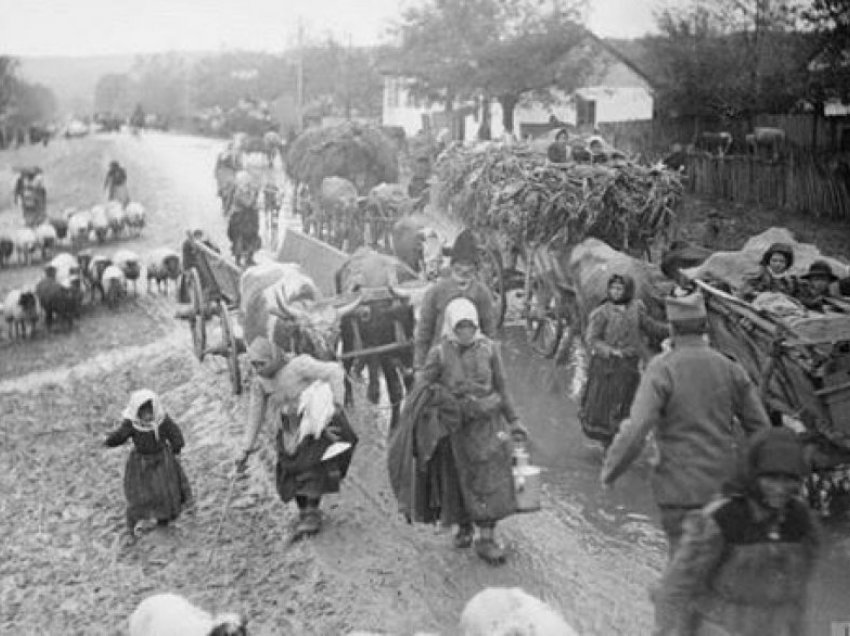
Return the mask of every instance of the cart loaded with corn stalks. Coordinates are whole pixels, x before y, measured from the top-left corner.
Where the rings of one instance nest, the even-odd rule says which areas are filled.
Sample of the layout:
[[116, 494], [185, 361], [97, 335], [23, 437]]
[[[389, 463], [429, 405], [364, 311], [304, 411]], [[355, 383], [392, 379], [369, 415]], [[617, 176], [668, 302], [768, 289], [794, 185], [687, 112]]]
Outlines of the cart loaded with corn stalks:
[[392, 222], [412, 209], [413, 203], [397, 183], [399, 176], [398, 153], [395, 143], [378, 127], [348, 122], [337, 126], [307, 130], [294, 141], [287, 152], [286, 169], [289, 176], [296, 184], [295, 210], [301, 215], [304, 232], [351, 253], [363, 244], [377, 246], [387, 241]]
[[651, 253], [671, 240], [674, 229], [675, 213], [681, 201], [683, 190], [679, 175], [660, 166], [648, 167], [622, 160], [606, 165], [575, 163], [553, 164], [529, 147], [488, 144], [473, 148], [451, 147], [440, 156], [436, 166], [436, 202], [460, 223], [476, 231], [491, 262], [484, 265], [494, 273], [489, 282], [501, 297], [501, 309], [504, 313], [507, 292], [513, 289], [524, 289], [524, 314], [529, 342], [537, 353], [553, 357], [567, 328], [582, 330], [584, 319], [576, 301], [576, 287], [565, 266], [574, 247], [589, 237], [601, 240], [616, 250], [648, 260]]

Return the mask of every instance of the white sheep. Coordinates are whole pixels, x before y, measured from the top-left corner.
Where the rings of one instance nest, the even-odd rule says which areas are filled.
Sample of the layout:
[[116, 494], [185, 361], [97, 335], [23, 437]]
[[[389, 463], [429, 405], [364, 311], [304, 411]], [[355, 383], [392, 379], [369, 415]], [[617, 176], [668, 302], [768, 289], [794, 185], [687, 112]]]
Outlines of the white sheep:
[[49, 252], [51, 255], [55, 249], [58, 239], [57, 231], [50, 222], [45, 222], [37, 226], [35, 229], [37, 243], [41, 250], [42, 257], [42, 261], [46, 261]]
[[90, 213], [86, 211], [82, 211], [76, 213], [71, 216], [68, 222], [68, 236], [74, 249], [79, 249], [88, 239], [92, 221]]
[[129, 228], [133, 230], [136, 236], [139, 236], [145, 225], [145, 209], [140, 202], [131, 202], [125, 207], [126, 218], [126, 222]]
[[195, 606], [182, 596], [168, 593], [162, 593], [148, 597], [141, 602], [129, 618], [129, 636], [247, 636], [246, 620], [238, 614], [228, 613], [214, 616]]
[[35, 231], [29, 228], [17, 228], [13, 236], [13, 239], [19, 263], [31, 264], [32, 260], [32, 255], [38, 246], [38, 240]]
[[64, 209], [62, 213], [62, 217], [66, 221], [70, 221], [71, 217], [78, 213], [78, 208], [74, 207], [75, 206], [71, 206]]
[[127, 225], [127, 216], [121, 204], [117, 201], [110, 201], [106, 206], [106, 215], [113, 237], [119, 237]]
[[104, 242], [109, 231], [110, 225], [105, 206], [100, 205], [96, 205], [91, 208], [91, 228], [95, 235], [97, 241], [100, 243]]
[[485, 588], [468, 602], [462, 613], [460, 623], [462, 636], [578, 636], [576, 631], [550, 606], [519, 588]]

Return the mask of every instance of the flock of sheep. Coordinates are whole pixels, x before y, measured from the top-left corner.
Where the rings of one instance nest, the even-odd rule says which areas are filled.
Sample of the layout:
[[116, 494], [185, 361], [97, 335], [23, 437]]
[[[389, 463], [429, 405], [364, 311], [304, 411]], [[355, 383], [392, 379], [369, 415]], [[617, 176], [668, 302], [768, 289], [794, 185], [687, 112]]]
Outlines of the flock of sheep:
[[[577, 632], [549, 605], [519, 588], [493, 588], [486, 588], [472, 597], [463, 610], [460, 620], [461, 636], [577, 636]], [[129, 618], [130, 636], [248, 636], [247, 619], [236, 613], [225, 613], [214, 616], [195, 606], [191, 602], [179, 595], [167, 593], [153, 595], [143, 600]], [[347, 636], [383, 636], [373, 632], [355, 631]], [[438, 636], [418, 631], [415, 636]]]
[[[58, 320], [69, 331], [73, 325], [73, 321], [80, 318], [85, 304], [94, 305], [98, 300], [117, 310], [121, 299], [127, 296], [132, 285], [134, 296], [144, 267], [150, 291], [151, 281], [155, 281], [159, 290], [170, 279], [176, 281], [182, 271], [178, 253], [168, 248], [156, 248], [148, 254], [145, 262], [133, 251], [122, 248], [109, 255], [94, 252], [91, 248], [79, 249], [88, 241], [104, 242], [110, 234], [114, 239], [131, 232], [137, 237], [144, 226], [145, 210], [140, 203], [129, 203], [126, 209], [111, 202], [85, 211], [70, 210], [60, 219], [54, 219], [32, 230], [28, 228], [17, 231], [12, 239], [0, 238], [0, 248], [11, 242], [20, 262], [32, 263], [32, 257], [37, 251], [44, 266], [43, 278], [34, 285], [26, 285], [8, 292], [0, 307], [6, 322], [10, 339], [32, 337], [41, 318], [49, 331]], [[65, 243], [73, 252], [55, 253]]]
[[36, 228], [22, 227], [7, 233], [0, 232], [0, 267], [12, 264], [12, 257], [14, 253], [18, 264], [31, 264], [38, 253], [43, 263], [55, 250], [57, 245], [64, 241], [68, 242], [75, 252], [88, 243], [103, 244], [108, 238], [138, 237], [145, 225], [145, 209], [139, 202], [130, 202], [125, 208], [117, 201], [111, 201], [106, 204], [98, 204], [89, 209], [66, 208], [60, 216], [50, 216]]

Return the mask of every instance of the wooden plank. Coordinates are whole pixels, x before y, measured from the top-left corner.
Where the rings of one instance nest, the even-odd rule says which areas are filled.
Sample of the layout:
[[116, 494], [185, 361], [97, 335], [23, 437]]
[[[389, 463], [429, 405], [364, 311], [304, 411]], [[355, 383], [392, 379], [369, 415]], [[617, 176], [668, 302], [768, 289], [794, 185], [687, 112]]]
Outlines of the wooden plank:
[[336, 295], [335, 274], [349, 257], [346, 253], [293, 228], [287, 228], [281, 241], [277, 256], [277, 261], [295, 263], [300, 265], [306, 274], [312, 278], [322, 293], [327, 296], [332, 296]]

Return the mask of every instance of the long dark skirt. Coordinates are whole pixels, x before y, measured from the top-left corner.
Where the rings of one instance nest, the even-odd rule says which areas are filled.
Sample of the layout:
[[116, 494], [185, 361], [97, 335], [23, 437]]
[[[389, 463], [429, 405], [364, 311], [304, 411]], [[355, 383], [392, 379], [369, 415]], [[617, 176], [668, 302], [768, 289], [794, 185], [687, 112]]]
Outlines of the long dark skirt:
[[121, 203], [122, 207], [126, 207], [130, 200], [129, 192], [126, 183], [118, 185], [114, 185], [110, 187], [109, 192], [108, 200], [112, 201], [112, 199]]
[[591, 360], [588, 376], [587, 388], [582, 402], [581, 425], [586, 436], [606, 444], [610, 442], [619, 430], [620, 421], [628, 417], [632, 402], [640, 380], [637, 357], [623, 358], [605, 358], [595, 355]]
[[439, 519], [445, 525], [473, 522], [495, 522], [516, 512], [516, 502], [512, 469], [512, 452], [506, 425], [499, 414], [489, 417], [466, 419], [457, 431], [440, 440], [433, 455], [424, 468], [418, 462], [414, 497], [424, 505], [426, 521]]
[[130, 453], [126, 464], [124, 480], [124, 489], [128, 507], [128, 518], [138, 521], [153, 518], [160, 520], [172, 520], [178, 517], [184, 504], [190, 501], [192, 496], [188, 479], [179, 462], [168, 447], [155, 454], [142, 454], [135, 450]]
[[327, 427], [338, 435], [341, 441], [353, 444], [347, 451], [328, 460], [322, 461], [322, 455], [332, 443], [323, 436], [318, 439], [309, 436], [301, 443], [292, 455], [284, 449], [282, 429], [278, 431], [277, 439], [278, 459], [276, 467], [276, 488], [283, 502], [288, 502], [298, 495], [316, 499], [324, 494], [338, 492], [341, 480], [346, 476], [358, 439], [344, 412], [338, 410]]

